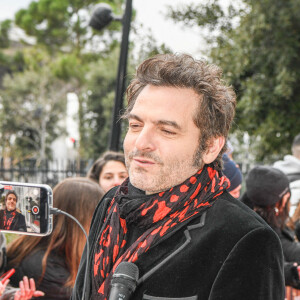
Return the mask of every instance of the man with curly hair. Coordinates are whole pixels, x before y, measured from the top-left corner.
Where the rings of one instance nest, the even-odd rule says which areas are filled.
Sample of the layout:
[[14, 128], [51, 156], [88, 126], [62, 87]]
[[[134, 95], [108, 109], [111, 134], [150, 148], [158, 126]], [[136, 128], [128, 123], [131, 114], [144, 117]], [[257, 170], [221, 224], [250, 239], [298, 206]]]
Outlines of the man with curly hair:
[[[234, 116], [236, 101], [234, 91], [221, 80], [221, 70], [216, 66], [184, 54], [180, 55], [165, 54], [152, 57], [143, 62], [138, 68], [135, 76], [127, 90], [128, 107], [123, 117], [128, 121], [128, 129], [124, 142], [125, 159], [129, 177], [119, 186], [109, 191], [96, 210], [91, 227], [89, 239], [91, 248], [90, 253], [84, 252], [71, 299], [79, 299], [82, 291], [86, 299], [108, 299], [111, 291], [111, 281], [118, 265], [123, 262], [131, 262], [139, 268], [139, 278], [130, 299], [206, 299], [213, 300], [254, 299], [269, 300], [284, 299], [284, 287], [282, 265], [282, 252], [279, 239], [262, 219], [227, 192], [230, 182], [223, 174], [221, 159], [226, 147], [226, 139]], [[83, 291], [83, 283], [87, 275], [87, 285]]]

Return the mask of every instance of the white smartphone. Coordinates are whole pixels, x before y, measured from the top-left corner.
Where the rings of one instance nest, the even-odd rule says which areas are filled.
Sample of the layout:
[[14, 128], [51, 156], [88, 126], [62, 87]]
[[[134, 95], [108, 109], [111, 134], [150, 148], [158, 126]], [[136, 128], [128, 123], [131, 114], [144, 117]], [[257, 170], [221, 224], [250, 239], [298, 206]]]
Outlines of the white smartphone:
[[52, 224], [53, 218], [49, 211], [53, 206], [53, 194], [50, 186], [43, 184], [25, 183], [4, 181], [0, 181], [0, 231], [14, 233], [41, 236], [49, 235], [52, 231]]

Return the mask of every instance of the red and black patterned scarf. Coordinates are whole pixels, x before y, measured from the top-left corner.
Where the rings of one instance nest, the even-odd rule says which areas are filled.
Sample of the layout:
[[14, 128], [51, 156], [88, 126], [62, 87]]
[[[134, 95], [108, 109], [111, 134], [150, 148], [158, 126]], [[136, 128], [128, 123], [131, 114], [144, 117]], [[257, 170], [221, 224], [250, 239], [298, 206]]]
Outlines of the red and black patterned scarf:
[[8, 212], [5, 208], [3, 218], [3, 229], [8, 230], [11, 228], [11, 225], [16, 215], [16, 210]]
[[[94, 274], [92, 291], [93, 295], [97, 295], [97, 299], [107, 299], [111, 277], [119, 263], [123, 261], [136, 262], [141, 254], [148, 251], [149, 248], [153, 246], [165, 235], [173, 230], [177, 225], [182, 223], [211, 206], [230, 184], [228, 179], [224, 176], [220, 175], [211, 164], [198, 171], [195, 175], [189, 178], [181, 184], [163, 192], [151, 195], [144, 195], [137, 198], [128, 192], [128, 179], [120, 186], [110, 204], [98, 239], [94, 258], [93, 273]], [[128, 247], [124, 247], [127, 241], [128, 231], [127, 227], [130, 223], [143, 229], [143, 233], [133, 244]]]

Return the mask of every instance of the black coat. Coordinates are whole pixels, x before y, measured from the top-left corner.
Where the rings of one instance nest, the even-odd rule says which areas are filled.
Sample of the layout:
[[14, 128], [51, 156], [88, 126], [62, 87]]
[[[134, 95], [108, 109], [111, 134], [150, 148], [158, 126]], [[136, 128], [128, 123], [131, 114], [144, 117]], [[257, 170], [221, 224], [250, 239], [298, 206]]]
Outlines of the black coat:
[[[219, 300], [284, 300], [283, 256], [280, 242], [276, 234], [258, 215], [243, 204], [233, 198], [226, 192], [215, 202], [213, 206], [200, 216], [195, 218], [171, 234], [166, 236], [156, 245], [140, 256], [136, 263], [140, 272], [140, 278], [146, 276], [138, 285], [131, 299], [151, 299], [156, 300], [174, 298], [178, 299]], [[92, 266], [95, 244], [98, 237], [106, 207], [112, 196], [109, 192], [97, 207], [92, 222], [89, 238], [91, 252], [88, 256], [88, 263]], [[83, 254], [72, 296], [73, 300], [81, 299], [86, 262], [86, 249]], [[85, 299], [90, 299], [92, 267], [89, 267], [86, 295]], [[155, 271], [154, 267], [158, 266], [161, 262], [162, 266]]]
[[300, 264], [300, 243], [295, 241], [295, 235], [294, 231], [293, 231], [287, 227], [284, 228], [284, 229], [280, 231], [276, 231], [281, 241], [285, 261], [290, 262], [297, 262], [299, 266]]
[[295, 234], [292, 230], [286, 227], [282, 230], [276, 230], [277, 233], [281, 241], [285, 262], [284, 267], [285, 281], [286, 285], [291, 286], [295, 288], [300, 289], [300, 282], [297, 269], [293, 264], [296, 262], [300, 266], [300, 243], [295, 240]]
[[[24, 215], [18, 212], [16, 212], [16, 216], [14, 218], [10, 227], [10, 230], [18, 231], [27, 232], [27, 229]], [[4, 229], [4, 222], [3, 224], [4, 216], [4, 210], [0, 210], [0, 229]]]
[[70, 274], [67, 267], [64, 257], [59, 255], [54, 252], [51, 252], [47, 260], [46, 272], [41, 282], [39, 284], [39, 280], [42, 273], [42, 260], [46, 250], [39, 250], [34, 252], [30, 255], [24, 258], [16, 269], [15, 273], [10, 279], [10, 283], [15, 287], [19, 287], [19, 281], [22, 280], [25, 275], [29, 277], [34, 279], [36, 284], [37, 290], [42, 290], [46, 295], [42, 297], [36, 297], [32, 299], [57, 300], [70, 299], [71, 289], [64, 287], [66, 281]]
[[[284, 269], [285, 285], [293, 287], [300, 290], [300, 282], [298, 273], [297, 268], [294, 263], [300, 264], [300, 243], [295, 241], [295, 233], [286, 226], [283, 230], [279, 229], [273, 229], [278, 235], [280, 239], [282, 245], [285, 263], [284, 261]], [[240, 200], [249, 207], [253, 210], [253, 204], [247, 195], [247, 193], [244, 193]], [[300, 237], [300, 222], [299, 225], [296, 224], [296, 230], [298, 227]], [[297, 234], [297, 229], [296, 232]]]

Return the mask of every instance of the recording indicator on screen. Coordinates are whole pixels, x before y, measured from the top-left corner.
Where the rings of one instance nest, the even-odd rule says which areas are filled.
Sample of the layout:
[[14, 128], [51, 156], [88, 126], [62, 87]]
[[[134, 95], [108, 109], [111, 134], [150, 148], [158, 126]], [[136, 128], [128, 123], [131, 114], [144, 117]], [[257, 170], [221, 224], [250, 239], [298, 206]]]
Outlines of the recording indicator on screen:
[[32, 213], [36, 215], [37, 214], [39, 213], [39, 207], [37, 206], [33, 206], [32, 209]]

